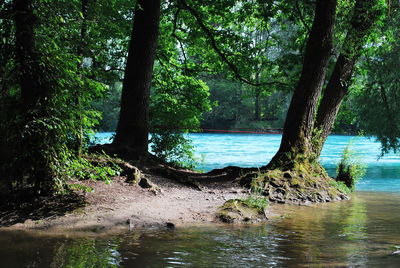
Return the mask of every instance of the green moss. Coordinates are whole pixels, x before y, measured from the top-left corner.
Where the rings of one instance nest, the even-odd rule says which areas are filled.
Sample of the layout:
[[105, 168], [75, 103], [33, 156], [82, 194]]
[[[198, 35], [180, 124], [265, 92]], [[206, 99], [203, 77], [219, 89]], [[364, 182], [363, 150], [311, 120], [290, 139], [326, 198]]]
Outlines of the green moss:
[[252, 180], [249, 184], [252, 192], [265, 196], [270, 200], [275, 202], [284, 203], [288, 201], [298, 203], [310, 201], [315, 202], [326, 202], [345, 198], [348, 193], [347, 189], [337, 184], [328, 176], [323, 168], [317, 163], [312, 163], [305, 161], [300, 162], [295, 162], [294, 167], [290, 170], [274, 169], [263, 172], [259, 172]]
[[224, 222], [228, 223], [243, 222], [252, 222], [264, 219], [266, 218], [265, 213], [265, 209], [268, 203], [266, 199], [261, 197], [251, 197], [244, 199], [234, 199], [226, 201], [223, 206], [222, 205], [217, 213], [217, 217]]
[[264, 197], [251, 195], [245, 199], [240, 199], [245, 205], [251, 208], [254, 208], [262, 212], [267, 208], [268, 204], [268, 200]]
[[300, 180], [299, 182], [298, 178], [294, 178], [290, 180], [290, 182], [291, 186], [297, 187], [295, 186], [300, 186]]

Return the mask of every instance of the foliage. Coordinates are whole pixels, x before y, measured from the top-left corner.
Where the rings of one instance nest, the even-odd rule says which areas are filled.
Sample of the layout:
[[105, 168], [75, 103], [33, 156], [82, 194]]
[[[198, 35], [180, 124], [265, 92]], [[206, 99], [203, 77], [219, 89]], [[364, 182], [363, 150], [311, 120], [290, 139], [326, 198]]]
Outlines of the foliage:
[[160, 35], [160, 42], [163, 46], [159, 53], [164, 55], [159, 57], [155, 67], [153, 86], [151, 91], [150, 110], [151, 151], [160, 158], [174, 165], [181, 166], [188, 168], [193, 168], [197, 160], [194, 156], [193, 151], [193, 147], [188, 139], [184, 134], [190, 132], [195, 132], [199, 130], [202, 114], [211, 108], [209, 100], [209, 88], [203, 81], [192, 76], [185, 69], [185, 63], [179, 61], [180, 54], [170, 36], [165, 33]]
[[101, 118], [99, 121], [99, 125], [95, 128], [101, 132], [112, 132], [116, 130], [120, 108], [120, 103], [122, 88], [122, 82], [117, 82], [109, 86], [104, 98], [99, 99], [93, 102], [92, 105], [93, 108], [101, 112]]
[[355, 154], [351, 149], [350, 145], [345, 147], [343, 152], [342, 157], [339, 163], [338, 162], [336, 173], [337, 173], [336, 180], [340, 188], [343, 188], [342, 183], [346, 186], [353, 192], [355, 188], [355, 184], [365, 175], [366, 170], [366, 166], [361, 163], [357, 158]]
[[268, 201], [265, 197], [261, 196], [254, 195], [250, 195], [250, 196], [244, 199], [240, 199], [243, 203], [244, 204], [251, 208], [256, 208], [256, 209], [261, 211], [265, 210], [268, 206]]
[[93, 188], [92, 188], [88, 186], [76, 183], [71, 183], [67, 185], [68, 188], [73, 191], [80, 191], [84, 192], [89, 193], [93, 191]]
[[330, 185], [334, 187], [343, 193], [347, 195], [349, 195], [352, 191], [352, 189], [347, 186], [346, 185], [343, 181], [330, 180]]
[[104, 153], [102, 154], [94, 155], [90, 155], [83, 157], [69, 157], [65, 164], [64, 168], [64, 172], [65, 176], [69, 179], [82, 179], [101, 180], [110, 183], [113, 176], [119, 176], [122, 171], [122, 169], [115, 163], [114, 159]]
[[228, 80], [224, 78], [217, 78], [208, 77], [204, 80], [210, 88], [210, 101], [214, 104], [212, 110], [204, 114], [204, 118], [201, 123], [202, 128], [207, 129], [235, 129], [259, 130], [278, 129], [283, 128], [283, 124], [290, 98], [290, 92], [275, 90], [277, 91], [263, 92], [260, 97], [260, 119], [255, 121], [255, 98], [251, 89], [241, 83]]
[[356, 95], [357, 110], [360, 120], [360, 125], [367, 135], [374, 136], [381, 142], [382, 155], [392, 151], [397, 152], [400, 148], [400, 117], [397, 112], [400, 108], [400, 82], [398, 74], [398, 69], [400, 65], [399, 55], [400, 51], [400, 47], [398, 43], [398, 38], [400, 37], [399, 24], [399, 5], [393, 3], [391, 15], [387, 17], [385, 23], [381, 25], [379, 39], [374, 53], [364, 62], [365, 74], [365, 90]]
[[[76, 53], [76, 43], [71, 43], [69, 38], [79, 34], [79, 24], [73, 23], [66, 26], [64, 17], [68, 19], [70, 14], [59, 12], [64, 6], [53, 2], [43, 1], [37, 1], [33, 7], [32, 19], [37, 21], [31, 34], [33, 38], [30, 51], [25, 52], [30, 54], [31, 58], [19, 59], [16, 54], [12, 54], [5, 65], [7, 73], [17, 73], [7, 83], [2, 85], [2, 93], [0, 97], [1, 109], [0, 133], [1, 138], [0, 147], [6, 152], [0, 166], [1, 172], [4, 176], [2, 181], [10, 191], [32, 187], [36, 188], [36, 193], [47, 193], [63, 191], [64, 180], [63, 167], [71, 153], [79, 153], [84, 135], [96, 124], [99, 113], [89, 108], [91, 102], [102, 95], [105, 88], [102, 84], [87, 77], [85, 71], [80, 66], [81, 58]], [[36, 83], [36, 95], [32, 95], [29, 107], [22, 107], [28, 100], [23, 98], [22, 86], [21, 81], [27, 77]], [[20, 69], [25, 63], [30, 65], [29, 75], [20, 73]], [[17, 24], [11, 15], [7, 21], [12, 25]], [[15, 44], [11, 43], [11, 49], [16, 50]]]
[[178, 132], [170, 131], [160, 131], [160, 133], [153, 133], [150, 140], [151, 142], [151, 150], [156, 156], [172, 165], [177, 167], [181, 167], [190, 169], [194, 169], [199, 163], [199, 161], [194, 154], [194, 149], [191, 143], [191, 140], [182, 133]]

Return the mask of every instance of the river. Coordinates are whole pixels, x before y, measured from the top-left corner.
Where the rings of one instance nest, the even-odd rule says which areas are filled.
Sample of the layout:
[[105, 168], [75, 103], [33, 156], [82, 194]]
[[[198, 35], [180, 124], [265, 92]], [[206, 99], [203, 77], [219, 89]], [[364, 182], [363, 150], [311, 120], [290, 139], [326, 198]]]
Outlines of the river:
[[[126, 232], [111, 235], [89, 236], [77, 236], [73, 234], [47, 235], [42, 233], [10, 232], [0, 232], [0, 259], [3, 267], [180, 267], [184, 266], [197, 267], [371, 267], [400, 267], [400, 255], [391, 255], [400, 245], [400, 157], [392, 154], [377, 160], [380, 152], [378, 143], [363, 137], [339, 136], [331, 135], [328, 140], [321, 155], [321, 162], [332, 175], [335, 171], [335, 167], [345, 146], [351, 142], [357, 157], [368, 166], [366, 175], [357, 185], [357, 190], [350, 201], [346, 201], [320, 205], [313, 207], [294, 207], [286, 206], [287, 215], [281, 219], [257, 226], [215, 226], [184, 228], [179, 228], [172, 230], [150, 230]], [[204, 158], [203, 164], [198, 166], [205, 171], [230, 165], [247, 167], [265, 165], [279, 147], [280, 135], [240, 134], [190, 134], [196, 149], [196, 154]], [[104, 141], [111, 134], [103, 133], [97, 136]]]

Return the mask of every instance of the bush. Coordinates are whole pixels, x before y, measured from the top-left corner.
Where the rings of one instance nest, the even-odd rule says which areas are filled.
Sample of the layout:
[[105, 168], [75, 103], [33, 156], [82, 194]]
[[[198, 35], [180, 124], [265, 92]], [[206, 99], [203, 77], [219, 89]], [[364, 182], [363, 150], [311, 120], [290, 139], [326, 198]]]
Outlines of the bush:
[[366, 166], [360, 162], [358, 158], [355, 155], [354, 151], [351, 150], [351, 145], [347, 145], [344, 150], [342, 157], [339, 163], [338, 163], [336, 172], [337, 174], [336, 181], [340, 183], [341, 182], [345, 184], [353, 192], [355, 188], [355, 184], [365, 175], [366, 170]]
[[68, 179], [88, 179], [105, 181], [107, 183], [111, 182], [111, 177], [119, 176], [122, 171], [122, 169], [113, 161], [114, 159], [104, 153], [102, 154], [90, 155], [68, 159], [68, 162], [65, 168], [65, 173]]

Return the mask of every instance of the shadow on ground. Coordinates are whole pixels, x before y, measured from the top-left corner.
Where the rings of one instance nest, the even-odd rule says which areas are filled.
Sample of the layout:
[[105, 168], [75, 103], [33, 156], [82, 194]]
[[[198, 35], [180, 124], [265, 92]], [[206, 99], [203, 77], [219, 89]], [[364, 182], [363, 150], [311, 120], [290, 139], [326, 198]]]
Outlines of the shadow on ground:
[[75, 193], [73, 193], [66, 195], [55, 196], [49, 197], [40, 197], [30, 201], [24, 201], [15, 206], [16, 202], [1, 202], [0, 207], [0, 227], [8, 227], [18, 223], [23, 223], [27, 220], [41, 220], [50, 219], [57, 216], [62, 216], [78, 208], [86, 206], [85, 205], [84, 197]]

